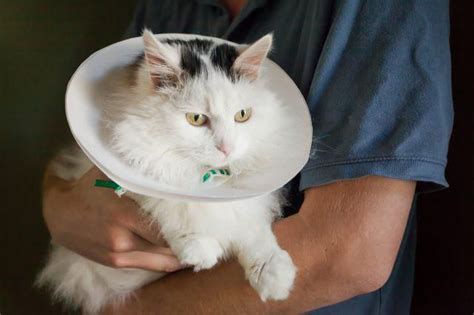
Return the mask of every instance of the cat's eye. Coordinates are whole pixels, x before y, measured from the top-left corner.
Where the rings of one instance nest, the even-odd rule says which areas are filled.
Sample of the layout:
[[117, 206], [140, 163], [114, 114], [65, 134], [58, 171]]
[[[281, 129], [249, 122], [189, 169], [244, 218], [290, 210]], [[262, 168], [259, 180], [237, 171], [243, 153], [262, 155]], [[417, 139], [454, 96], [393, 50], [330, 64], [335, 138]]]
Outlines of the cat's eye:
[[251, 108], [246, 108], [248, 109], [243, 109], [237, 112], [234, 116], [234, 120], [237, 122], [243, 122], [247, 121], [250, 117], [252, 112]]
[[200, 126], [204, 125], [207, 121], [208, 119], [206, 115], [198, 113], [186, 113], [186, 118], [189, 123], [194, 126]]

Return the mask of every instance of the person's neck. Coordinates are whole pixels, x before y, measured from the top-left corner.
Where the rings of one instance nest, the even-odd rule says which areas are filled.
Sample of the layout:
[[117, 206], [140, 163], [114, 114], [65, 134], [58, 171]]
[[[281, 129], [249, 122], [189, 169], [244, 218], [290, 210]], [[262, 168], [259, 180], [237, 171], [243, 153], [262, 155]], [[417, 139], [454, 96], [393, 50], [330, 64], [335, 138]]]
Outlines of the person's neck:
[[245, 5], [247, 2], [247, 0], [220, 0], [227, 10], [231, 19], [233, 19], [238, 15], [241, 10]]

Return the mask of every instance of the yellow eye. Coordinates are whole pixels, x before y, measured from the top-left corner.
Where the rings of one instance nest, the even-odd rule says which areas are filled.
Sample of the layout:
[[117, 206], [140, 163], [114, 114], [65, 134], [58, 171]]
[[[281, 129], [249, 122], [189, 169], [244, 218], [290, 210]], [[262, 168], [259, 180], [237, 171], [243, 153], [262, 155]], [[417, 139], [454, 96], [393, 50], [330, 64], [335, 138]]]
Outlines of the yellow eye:
[[186, 113], [186, 118], [189, 123], [194, 126], [201, 126], [205, 124], [207, 122], [208, 118], [206, 115], [197, 113]]
[[239, 111], [235, 114], [234, 118], [236, 122], [243, 122], [247, 121], [250, 117], [252, 112], [251, 108], [246, 108], [248, 109], [243, 109]]

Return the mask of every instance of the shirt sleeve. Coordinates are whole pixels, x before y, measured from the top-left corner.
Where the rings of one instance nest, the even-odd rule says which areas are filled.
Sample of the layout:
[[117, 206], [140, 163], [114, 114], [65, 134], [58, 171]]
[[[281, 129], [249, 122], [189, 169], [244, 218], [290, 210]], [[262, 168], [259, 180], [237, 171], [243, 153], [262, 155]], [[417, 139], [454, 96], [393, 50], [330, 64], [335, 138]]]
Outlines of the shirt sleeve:
[[444, 173], [447, 161], [447, 153], [453, 118], [451, 91], [449, 37], [449, 4], [446, 0], [418, 1], [383, 0], [361, 1], [335, 1], [332, 20], [322, 52], [316, 68], [307, 99], [313, 120], [314, 136], [312, 157], [301, 172], [300, 190], [340, 180], [372, 175], [418, 181], [418, 191], [433, 190], [448, 186]]

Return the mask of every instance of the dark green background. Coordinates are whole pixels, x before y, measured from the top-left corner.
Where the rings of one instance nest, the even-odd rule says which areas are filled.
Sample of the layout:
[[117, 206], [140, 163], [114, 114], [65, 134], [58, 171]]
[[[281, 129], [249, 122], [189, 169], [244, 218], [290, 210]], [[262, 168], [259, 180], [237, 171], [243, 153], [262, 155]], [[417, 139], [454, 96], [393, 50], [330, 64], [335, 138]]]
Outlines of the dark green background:
[[120, 39], [132, 17], [135, 0], [84, 0], [80, 1], [62, 0], [0, 0], [0, 161], [1, 169], [0, 191], [3, 197], [0, 206], [0, 314], [44, 314], [59, 313], [59, 308], [51, 309], [49, 301], [43, 292], [32, 288], [34, 277], [44, 262], [49, 237], [41, 219], [40, 194], [41, 177], [45, 165], [56, 149], [69, 140], [70, 136], [64, 114], [64, 97], [66, 85], [71, 75], [81, 62], [94, 51]]

